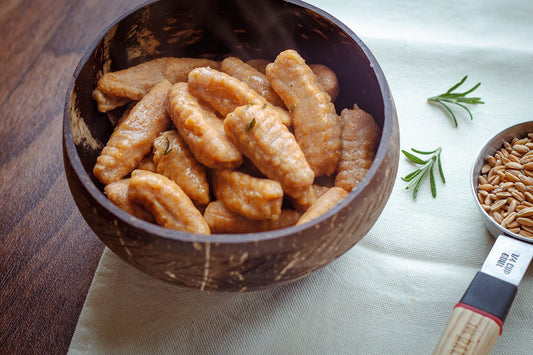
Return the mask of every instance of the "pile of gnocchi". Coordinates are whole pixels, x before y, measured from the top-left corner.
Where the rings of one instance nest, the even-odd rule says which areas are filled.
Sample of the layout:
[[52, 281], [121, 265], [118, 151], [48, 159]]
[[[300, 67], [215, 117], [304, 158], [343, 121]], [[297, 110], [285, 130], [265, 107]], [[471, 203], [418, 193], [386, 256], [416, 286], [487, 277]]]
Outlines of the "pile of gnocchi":
[[372, 116], [356, 105], [337, 114], [334, 101], [339, 91], [338, 78], [330, 68], [319, 64], [308, 65], [297, 51], [290, 49], [280, 52], [273, 62], [256, 58], [246, 62], [234, 57], [229, 57], [220, 62], [207, 59], [162, 57], [122, 70], [103, 74], [92, 94], [101, 113], [122, 107], [124, 111], [95, 164], [93, 174], [104, 186], [105, 195], [121, 209], [143, 220], [180, 231], [199, 234], [253, 233], [278, 229], [309, 222], [335, 206], [361, 181], [372, 164], [379, 142], [381, 133]]

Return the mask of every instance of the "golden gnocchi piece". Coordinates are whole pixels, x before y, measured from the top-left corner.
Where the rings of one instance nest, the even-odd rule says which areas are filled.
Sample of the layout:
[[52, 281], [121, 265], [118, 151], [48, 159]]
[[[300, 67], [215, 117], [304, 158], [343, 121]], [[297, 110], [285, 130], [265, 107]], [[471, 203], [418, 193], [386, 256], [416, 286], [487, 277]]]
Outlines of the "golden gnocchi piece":
[[316, 176], [334, 174], [342, 149], [341, 134], [341, 125], [330, 97], [323, 89], [318, 82], [316, 76], [298, 53], [293, 50], [287, 50], [280, 53], [273, 62], [266, 67], [266, 74], [272, 86], [285, 103], [289, 110], [294, 128], [296, 139]]
[[343, 187], [346, 191], [350, 191], [364, 178], [374, 159], [381, 135], [380, 129], [371, 115], [355, 105], [353, 109], [344, 109], [341, 113], [341, 119], [343, 127], [342, 139], [343, 149], [337, 168], [337, 174], [335, 180], [335, 186]]
[[98, 158], [93, 170], [94, 175], [105, 185], [120, 180], [136, 168], [146, 154], [150, 152], [154, 140], [158, 135], [169, 127], [171, 122], [166, 110], [168, 89], [172, 86], [167, 80], [163, 80], [155, 86], [134, 107], [126, 118], [116, 127], [103, 150]]
[[329, 191], [329, 187], [316, 184], [312, 184], [312, 195], [313, 197], [305, 204], [299, 204], [295, 199], [291, 198], [288, 199], [291, 204], [292, 207], [298, 211], [305, 212], [316, 200], [318, 198], [324, 194], [328, 189]]
[[163, 133], [155, 139], [153, 147], [153, 160], [156, 166], [156, 172], [165, 176], [176, 183], [191, 199], [197, 202], [201, 205], [206, 205], [210, 202], [209, 185], [205, 167], [198, 162], [192, 154], [184, 141], [174, 129]]
[[301, 217], [296, 224], [299, 225], [308, 222], [318, 217], [331, 209], [347, 196], [348, 192], [342, 188], [338, 187], [333, 187], [321, 195]]
[[256, 167], [268, 178], [279, 182], [286, 194], [296, 199], [299, 203], [306, 204], [313, 197], [311, 185], [314, 179], [314, 175], [293, 135], [289, 131], [287, 127], [283, 125], [277, 116], [277, 111], [270, 105], [259, 104], [261, 105], [247, 105], [239, 107], [227, 116], [224, 122], [224, 128], [227, 136], [242, 153], [251, 160]]
[[[339, 91], [339, 86], [338, 79], [334, 71], [327, 66], [322, 64], [309, 64], [309, 66], [317, 78], [317, 80], [326, 93], [330, 95], [332, 101], [334, 102], [338, 95]], [[271, 62], [265, 59], [251, 59], [245, 63], [249, 65], [254, 68], [261, 73], [264, 74], [266, 73], [266, 66]]]
[[176, 183], [161, 174], [140, 170], [136, 170], [132, 172], [129, 189], [129, 196], [131, 200], [142, 205], [152, 213], [158, 225], [163, 227], [191, 233], [204, 234], [210, 234], [210, 228], [200, 212], [194, 205], [190, 199]]
[[153, 172], [156, 172], [156, 166], [153, 160], [153, 152], [151, 151], [144, 157], [136, 168], [137, 169], [141, 170], [145, 170]]
[[[191, 71], [189, 75], [188, 86], [190, 93], [202, 101], [206, 102], [220, 114], [225, 117], [230, 113], [234, 111], [237, 107], [249, 104], [257, 104], [262, 105], [268, 101], [252, 89], [244, 82], [230, 75], [211, 68], [198, 68]], [[283, 109], [276, 107], [277, 112], [276, 116], [286, 125], [290, 125], [291, 121], [290, 114]]]
[[132, 201], [129, 196], [129, 189], [130, 179], [124, 179], [109, 184], [105, 186], [104, 191], [109, 200], [124, 211], [136, 217], [144, 220], [150, 222], [155, 222], [153, 215], [145, 208], [141, 205]]
[[185, 141], [193, 154], [198, 161], [208, 167], [217, 169], [238, 167], [242, 162], [242, 155], [234, 145], [227, 139], [223, 126], [223, 121], [209, 108], [199, 103], [198, 99], [190, 94], [187, 83], [176, 83], [171, 87], [168, 97], [169, 103], [168, 110], [173, 121], [180, 135]]
[[278, 219], [280, 214], [283, 200], [283, 191], [279, 182], [267, 179], [257, 178], [235, 170], [215, 170], [212, 175], [213, 191], [216, 198], [224, 203], [227, 208], [231, 211], [253, 220]]
[[221, 62], [220, 66], [220, 70], [244, 82], [252, 89], [273, 105], [283, 107], [284, 105], [282, 100], [272, 88], [265, 74], [262, 73], [253, 67], [239, 59], [235, 57], [228, 57]]
[[286, 209], [282, 210], [278, 219], [274, 220], [270, 219], [258, 221], [259, 220], [253, 220], [232, 212], [226, 207], [222, 201], [212, 201], [207, 207], [204, 213], [204, 217], [208, 224], [212, 233], [222, 234], [231, 233], [252, 233], [276, 230], [288, 227], [295, 225], [302, 213], [292, 210]]
[[98, 111], [103, 112], [107, 112], [124, 105], [128, 103], [131, 99], [116, 96], [108, 94], [105, 94], [98, 88], [93, 91], [92, 95], [97, 103], [97, 107]]
[[129, 100], [141, 100], [150, 90], [154, 86], [162, 80], [168, 80], [171, 84], [182, 81], [187, 81], [187, 77], [190, 71], [195, 68], [205, 66], [218, 67], [218, 62], [206, 59], [187, 58], [163, 57], [154, 59], [126, 69], [113, 72], [106, 73], [98, 80], [97, 87], [93, 93], [93, 97], [97, 102], [98, 110], [102, 112], [106, 112], [124, 104]]
[[317, 78], [318, 83], [331, 98], [331, 101], [334, 102], [338, 96], [339, 90], [339, 86], [338, 79], [334, 71], [325, 65], [319, 64], [310, 64], [309, 66]]

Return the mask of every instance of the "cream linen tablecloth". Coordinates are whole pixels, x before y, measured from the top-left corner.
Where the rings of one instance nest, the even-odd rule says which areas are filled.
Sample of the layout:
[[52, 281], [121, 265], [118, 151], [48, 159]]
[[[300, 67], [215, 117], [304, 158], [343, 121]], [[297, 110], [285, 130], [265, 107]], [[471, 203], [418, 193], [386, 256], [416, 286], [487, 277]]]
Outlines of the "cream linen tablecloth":
[[[488, 139], [507, 126], [531, 119], [531, 96], [533, 92], [533, 4], [530, 0], [414, 1], [375, 0], [369, 1], [310, 1], [341, 20], [363, 39], [378, 59], [394, 95], [399, 118], [402, 149], [417, 148], [425, 150], [443, 146], [442, 160], [447, 180], [445, 185], [437, 182], [438, 196], [433, 200], [426, 182], [415, 202], [400, 179], [413, 169], [402, 155], [394, 189], [386, 207], [375, 225], [360, 243], [334, 262], [306, 278], [283, 287], [252, 293], [208, 293], [180, 288], [154, 279], [131, 267], [106, 249], [97, 270], [70, 346], [70, 353], [143, 354], [207, 353], [254, 354], [430, 354], [436, 344], [451, 312], [492, 246], [493, 240], [484, 227], [469, 188], [469, 171], [476, 153]], [[533, 354], [533, 273], [528, 270], [492, 354]], [[477, 92], [487, 104], [471, 106], [474, 121], [459, 111], [459, 127], [455, 128], [443, 110], [426, 102], [427, 97], [443, 92], [468, 73], [468, 88], [481, 80], [482, 84]]]

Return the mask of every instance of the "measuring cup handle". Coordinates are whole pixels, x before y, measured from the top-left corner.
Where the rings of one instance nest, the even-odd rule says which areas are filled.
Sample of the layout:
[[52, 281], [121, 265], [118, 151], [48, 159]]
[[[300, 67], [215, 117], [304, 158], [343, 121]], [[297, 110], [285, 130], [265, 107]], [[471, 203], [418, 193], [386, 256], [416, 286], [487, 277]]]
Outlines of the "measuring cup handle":
[[476, 275], [460, 301], [455, 307], [433, 355], [448, 354], [489, 354], [498, 337], [501, 333], [504, 321], [516, 294], [517, 286], [480, 271]]
[[489, 354], [500, 333], [500, 326], [494, 319], [484, 316], [477, 312], [458, 305], [454, 309], [445, 329], [435, 350], [433, 355], [450, 354]]

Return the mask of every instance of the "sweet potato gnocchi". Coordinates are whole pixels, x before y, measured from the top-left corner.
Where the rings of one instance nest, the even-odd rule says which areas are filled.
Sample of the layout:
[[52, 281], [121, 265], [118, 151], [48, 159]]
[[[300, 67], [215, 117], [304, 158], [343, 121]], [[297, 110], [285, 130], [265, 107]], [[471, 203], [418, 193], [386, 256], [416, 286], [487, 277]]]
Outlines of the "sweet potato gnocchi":
[[382, 134], [374, 119], [355, 104], [353, 109], [345, 109], [338, 116], [334, 103], [339, 91], [338, 79], [331, 69], [321, 64], [308, 65], [298, 52], [290, 49], [280, 53], [272, 63], [264, 59], [242, 60], [231, 56], [220, 62], [204, 59], [182, 58], [159, 58], [122, 70], [102, 75], [93, 94], [100, 112], [114, 111], [113, 117], [122, 116], [96, 162], [92, 173], [104, 186], [104, 192], [115, 205], [134, 216], [164, 227], [197, 234], [262, 232], [306, 223], [325, 213], [343, 200], [362, 179], [370, 167]]

